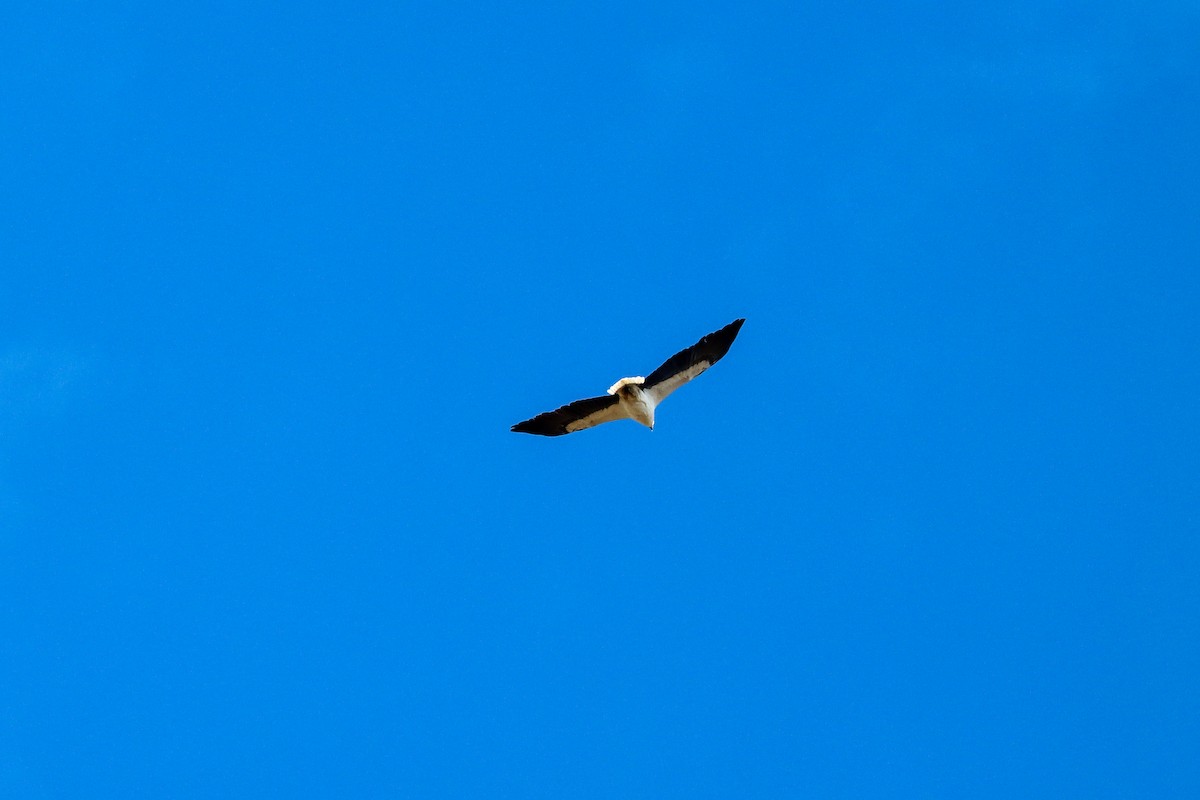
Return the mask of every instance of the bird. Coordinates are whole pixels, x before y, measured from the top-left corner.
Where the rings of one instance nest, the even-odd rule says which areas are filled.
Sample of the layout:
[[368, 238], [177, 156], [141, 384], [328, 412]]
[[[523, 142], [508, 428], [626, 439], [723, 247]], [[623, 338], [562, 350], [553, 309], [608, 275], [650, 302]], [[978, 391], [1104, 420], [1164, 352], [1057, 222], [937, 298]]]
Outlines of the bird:
[[655, 410], [659, 403], [679, 387], [701, 374], [726, 354], [745, 321], [741, 318], [701, 338], [696, 344], [677, 353], [648, 375], [622, 378], [609, 388], [606, 395], [578, 400], [551, 411], [543, 413], [513, 425], [510, 431], [546, 436], [559, 436], [621, 419], [631, 419], [653, 430], [655, 421]]

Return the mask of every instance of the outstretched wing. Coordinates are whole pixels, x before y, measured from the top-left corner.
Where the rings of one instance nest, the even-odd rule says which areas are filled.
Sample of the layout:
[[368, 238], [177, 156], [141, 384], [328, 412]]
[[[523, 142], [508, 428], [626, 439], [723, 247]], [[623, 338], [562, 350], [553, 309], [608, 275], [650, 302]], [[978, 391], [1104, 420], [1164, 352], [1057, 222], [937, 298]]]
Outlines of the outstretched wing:
[[591, 427], [607, 422], [625, 418], [625, 414], [619, 404], [619, 398], [613, 394], [579, 400], [563, 406], [553, 411], [543, 413], [512, 426], [511, 431], [548, 436], [557, 436]]
[[729, 349], [745, 320], [738, 319], [719, 330], [705, 336], [696, 344], [674, 355], [645, 379], [642, 388], [653, 396], [655, 403], [659, 402], [680, 386], [696, 377], [723, 357]]

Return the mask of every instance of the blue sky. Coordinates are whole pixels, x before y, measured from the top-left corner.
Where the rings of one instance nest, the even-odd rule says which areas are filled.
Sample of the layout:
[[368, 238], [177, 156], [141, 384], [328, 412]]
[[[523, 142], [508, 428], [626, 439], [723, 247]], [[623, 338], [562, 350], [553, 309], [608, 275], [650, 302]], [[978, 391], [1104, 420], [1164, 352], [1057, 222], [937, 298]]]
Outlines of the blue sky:
[[[815, 797], [1194, 797], [1200, 795], [1200, 424], [1200, 275], [1200, 11], [1194, 3], [834, 4], [171, 4], [18, 4], [0, 32], [0, 702], [0, 793], [7, 797]], [[744, 315], [748, 321], [728, 357], [661, 407], [653, 433], [627, 421], [555, 440], [511, 434], [510, 424], [648, 370], [701, 335]]]

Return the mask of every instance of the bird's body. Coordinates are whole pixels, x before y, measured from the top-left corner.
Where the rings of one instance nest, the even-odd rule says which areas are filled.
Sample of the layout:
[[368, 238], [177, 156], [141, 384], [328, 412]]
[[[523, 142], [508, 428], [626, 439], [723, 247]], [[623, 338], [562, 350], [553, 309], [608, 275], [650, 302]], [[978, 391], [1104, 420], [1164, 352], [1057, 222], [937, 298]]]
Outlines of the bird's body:
[[654, 425], [654, 412], [657, 402], [652, 393], [642, 390], [643, 377], [622, 379], [609, 391], [618, 398], [619, 406], [626, 416], [652, 430]]
[[561, 435], [619, 419], [631, 419], [651, 429], [654, 427], [655, 409], [662, 400], [677, 388], [700, 374], [725, 355], [745, 320], [739, 319], [721, 329], [704, 337], [696, 344], [676, 354], [648, 376], [623, 378], [610, 387], [607, 395], [580, 400], [514, 425], [512, 431], [551, 436]]

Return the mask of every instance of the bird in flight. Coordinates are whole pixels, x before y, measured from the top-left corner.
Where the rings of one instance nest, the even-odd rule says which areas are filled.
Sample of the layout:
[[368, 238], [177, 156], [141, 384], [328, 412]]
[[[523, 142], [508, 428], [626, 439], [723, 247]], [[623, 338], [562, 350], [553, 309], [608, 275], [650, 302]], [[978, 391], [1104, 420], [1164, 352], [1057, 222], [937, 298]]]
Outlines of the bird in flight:
[[677, 388], [699, 375], [723, 357], [729, 349], [745, 320], [738, 319], [719, 330], [705, 336], [694, 345], [674, 355], [648, 376], [623, 378], [610, 387], [606, 395], [574, 401], [553, 411], [546, 412], [512, 426], [511, 431], [548, 436], [558, 436], [620, 419], [631, 419], [653, 430], [656, 406]]

